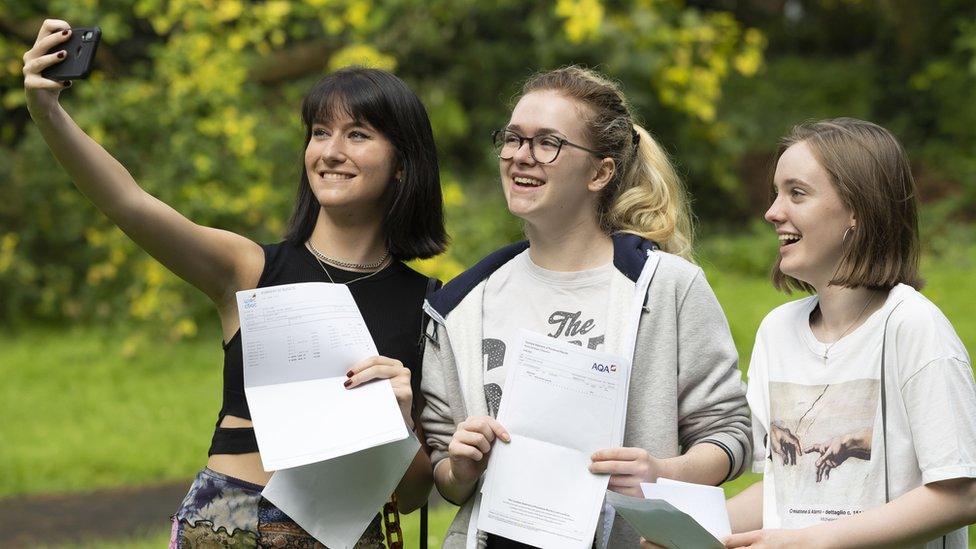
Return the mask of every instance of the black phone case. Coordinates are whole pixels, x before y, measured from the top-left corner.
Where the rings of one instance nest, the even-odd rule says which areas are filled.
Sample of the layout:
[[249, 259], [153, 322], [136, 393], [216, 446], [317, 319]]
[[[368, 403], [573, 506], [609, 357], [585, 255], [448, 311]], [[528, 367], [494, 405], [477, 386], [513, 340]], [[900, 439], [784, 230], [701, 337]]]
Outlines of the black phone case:
[[[94, 58], [101, 35], [100, 27], [89, 27], [87, 28], [73, 28], [71, 36], [67, 42], [59, 44], [46, 53], [53, 53], [63, 50], [67, 53], [66, 58], [60, 62], [42, 71], [41, 75], [45, 78], [58, 81], [87, 78], [91, 72]], [[92, 33], [89, 39], [85, 37], [88, 32]]]

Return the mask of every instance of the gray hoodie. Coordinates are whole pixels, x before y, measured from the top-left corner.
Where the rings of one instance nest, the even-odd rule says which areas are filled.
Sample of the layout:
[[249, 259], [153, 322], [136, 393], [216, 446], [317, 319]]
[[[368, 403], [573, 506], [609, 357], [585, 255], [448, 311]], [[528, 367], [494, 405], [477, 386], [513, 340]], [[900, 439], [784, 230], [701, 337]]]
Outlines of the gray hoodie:
[[[679, 257], [659, 251], [653, 243], [632, 235], [614, 235], [614, 272], [611, 280], [605, 352], [633, 359], [623, 446], [643, 448], [657, 458], [675, 457], [699, 443], [712, 443], [726, 452], [730, 465], [726, 481], [740, 475], [751, 452], [750, 420], [734, 347], [726, 318], [700, 268]], [[496, 251], [432, 295], [425, 304], [425, 311], [431, 316], [423, 365], [422, 391], [427, 403], [420, 417], [435, 468], [448, 454], [448, 446], [458, 424], [470, 416], [489, 415], [484, 392], [482, 349], [482, 315], [485, 284], [491, 273], [529, 247], [525, 241]], [[480, 500], [480, 486], [459, 510], [445, 538], [444, 548], [484, 547], [485, 534], [476, 529], [477, 506]], [[639, 537], [619, 516], [611, 521], [606, 515], [599, 522], [596, 538], [597, 547], [635, 547]]]

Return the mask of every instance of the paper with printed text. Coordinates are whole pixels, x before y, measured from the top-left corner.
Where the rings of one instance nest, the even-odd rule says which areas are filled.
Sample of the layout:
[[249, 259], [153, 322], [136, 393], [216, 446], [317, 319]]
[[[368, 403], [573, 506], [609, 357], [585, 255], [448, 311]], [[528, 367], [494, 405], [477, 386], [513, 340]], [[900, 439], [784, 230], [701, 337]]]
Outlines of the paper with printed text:
[[518, 343], [508, 352], [517, 353], [505, 362], [510, 365], [497, 418], [511, 435], [511, 443], [496, 441], [493, 446], [484, 484], [478, 522], [479, 529], [521, 542], [541, 547], [591, 547], [610, 476], [591, 474], [588, 470], [593, 452], [613, 446], [622, 438], [629, 372], [628, 363], [621, 358], [523, 330]]
[[339, 284], [317, 283], [298, 283], [237, 292], [243, 354], [245, 391], [264, 468], [271, 471], [315, 463], [406, 438], [408, 434], [389, 380], [374, 381], [350, 390], [343, 387], [348, 369], [362, 359], [378, 354], [363, 319], [347, 287]]

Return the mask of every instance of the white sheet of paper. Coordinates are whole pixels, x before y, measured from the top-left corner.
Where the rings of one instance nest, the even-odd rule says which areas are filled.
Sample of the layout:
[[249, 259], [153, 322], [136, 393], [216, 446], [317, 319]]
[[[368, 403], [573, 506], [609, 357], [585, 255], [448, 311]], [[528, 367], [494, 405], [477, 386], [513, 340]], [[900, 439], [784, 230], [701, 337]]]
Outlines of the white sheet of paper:
[[498, 418], [512, 436], [512, 443], [495, 442], [483, 486], [478, 525], [479, 529], [536, 547], [591, 547], [609, 476], [589, 474], [590, 455], [597, 450], [610, 447], [619, 436], [623, 423], [620, 418], [626, 411], [626, 388], [629, 369], [622, 359], [523, 330], [518, 343], [513, 348]]
[[658, 499], [668, 502], [677, 509], [688, 515], [715, 537], [721, 539], [731, 534], [730, 521], [728, 515], [724, 490], [719, 487], [685, 482], [663, 478], [659, 478], [656, 483], [641, 483], [642, 491], [646, 499]]
[[327, 547], [336, 549], [353, 548], [362, 534], [394, 490], [421, 446], [414, 435], [404, 439], [326, 461], [275, 472], [261, 494]]
[[237, 292], [243, 353], [245, 389], [264, 469], [271, 471], [322, 461], [407, 437], [407, 431], [389, 381], [381, 380], [348, 390], [343, 387], [346, 371], [357, 362], [378, 353], [348, 288], [343, 285], [322, 283], [298, 283]]
[[672, 549], [723, 549], [724, 545], [691, 517], [664, 500], [634, 498], [615, 492], [607, 491], [606, 500], [640, 535], [657, 544]]

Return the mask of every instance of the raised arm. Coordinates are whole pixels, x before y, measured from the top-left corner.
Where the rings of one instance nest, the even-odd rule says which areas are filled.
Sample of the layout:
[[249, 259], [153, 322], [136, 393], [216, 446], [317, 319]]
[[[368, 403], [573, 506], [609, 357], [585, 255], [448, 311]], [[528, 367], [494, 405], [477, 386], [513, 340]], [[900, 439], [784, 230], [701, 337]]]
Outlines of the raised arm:
[[41, 74], [42, 70], [62, 61], [61, 52], [45, 53], [70, 38], [70, 25], [65, 21], [49, 19], [43, 23], [34, 46], [24, 56], [24, 75], [28, 110], [53, 154], [83, 194], [133, 240], [170, 270], [204, 292], [222, 309], [232, 303], [235, 290], [255, 285], [263, 266], [263, 252], [257, 244], [236, 234], [195, 224], [167, 205], [144, 191], [125, 168], [102, 147], [81, 130], [59, 103], [59, 92], [72, 84], [45, 79]]

